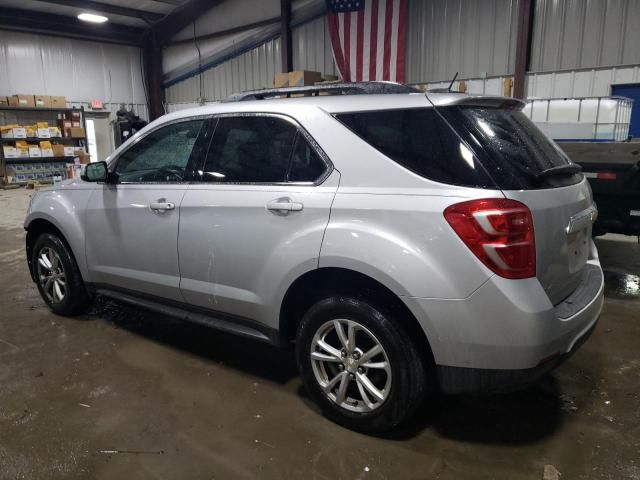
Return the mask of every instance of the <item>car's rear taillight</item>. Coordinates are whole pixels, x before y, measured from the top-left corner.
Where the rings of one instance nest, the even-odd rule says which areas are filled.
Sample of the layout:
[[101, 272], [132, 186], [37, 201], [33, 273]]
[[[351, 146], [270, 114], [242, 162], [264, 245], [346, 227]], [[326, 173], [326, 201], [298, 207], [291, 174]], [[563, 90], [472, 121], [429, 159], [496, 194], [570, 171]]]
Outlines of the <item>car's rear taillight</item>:
[[511, 279], [520, 279], [534, 277], [536, 272], [535, 245], [532, 216], [528, 207], [518, 201], [506, 199], [478, 199], [455, 204], [445, 208], [444, 217], [460, 238], [485, 265], [498, 275]]

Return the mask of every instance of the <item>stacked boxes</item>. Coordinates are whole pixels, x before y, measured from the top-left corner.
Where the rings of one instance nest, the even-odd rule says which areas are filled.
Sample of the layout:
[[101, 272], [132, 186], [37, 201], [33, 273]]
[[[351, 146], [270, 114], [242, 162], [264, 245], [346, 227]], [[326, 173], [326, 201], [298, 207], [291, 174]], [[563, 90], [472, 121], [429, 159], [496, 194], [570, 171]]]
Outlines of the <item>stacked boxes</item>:
[[54, 96], [27, 94], [17, 94], [7, 97], [0, 97], [0, 106], [8, 106], [18, 108], [66, 108], [66, 98], [63, 96]]
[[23, 183], [32, 180], [50, 180], [55, 176], [61, 176], [62, 178], [66, 178], [66, 164], [61, 162], [50, 162], [46, 163], [26, 163], [6, 164], [6, 175], [14, 178], [16, 183]]

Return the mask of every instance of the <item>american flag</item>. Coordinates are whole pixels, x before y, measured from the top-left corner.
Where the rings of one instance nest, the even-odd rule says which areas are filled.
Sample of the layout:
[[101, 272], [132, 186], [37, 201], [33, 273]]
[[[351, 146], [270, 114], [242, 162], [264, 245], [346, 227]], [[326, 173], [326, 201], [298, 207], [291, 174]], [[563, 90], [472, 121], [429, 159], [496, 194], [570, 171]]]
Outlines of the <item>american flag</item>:
[[405, 76], [405, 51], [407, 24], [407, 0], [327, 0], [329, 27], [333, 52], [337, 67], [344, 81], [390, 80], [403, 83]]

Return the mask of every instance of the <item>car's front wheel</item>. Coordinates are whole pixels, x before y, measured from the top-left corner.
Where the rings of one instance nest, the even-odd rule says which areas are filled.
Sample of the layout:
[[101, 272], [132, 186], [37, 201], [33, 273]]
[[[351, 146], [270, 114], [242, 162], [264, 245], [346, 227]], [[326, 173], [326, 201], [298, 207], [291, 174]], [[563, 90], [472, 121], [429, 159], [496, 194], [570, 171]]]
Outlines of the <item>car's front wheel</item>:
[[414, 343], [401, 326], [388, 314], [360, 299], [336, 296], [324, 299], [311, 307], [305, 315], [298, 330], [296, 347], [298, 362], [304, 384], [311, 397], [318, 403], [329, 418], [349, 428], [367, 432], [378, 432], [388, 430], [398, 425], [411, 415], [423, 400], [426, 389], [426, 377], [424, 365]]
[[44, 301], [54, 313], [68, 316], [77, 315], [85, 311], [90, 302], [82, 277], [72, 253], [64, 241], [56, 235], [51, 233], [43, 233], [35, 241], [31, 254], [31, 260], [35, 275], [37, 287]]

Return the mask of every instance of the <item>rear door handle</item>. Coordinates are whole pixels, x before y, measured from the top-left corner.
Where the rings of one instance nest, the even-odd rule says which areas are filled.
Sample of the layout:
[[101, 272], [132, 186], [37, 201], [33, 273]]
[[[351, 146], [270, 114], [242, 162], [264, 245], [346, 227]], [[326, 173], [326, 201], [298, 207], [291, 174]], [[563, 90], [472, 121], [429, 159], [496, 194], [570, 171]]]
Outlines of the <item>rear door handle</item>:
[[162, 201], [157, 201], [159, 202], [154, 202], [150, 204], [150, 206], [151, 210], [157, 213], [164, 213], [167, 211], [176, 209], [175, 208], [175, 204], [170, 202]]
[[293, 211], [303, 211], [303, 204], [298, 202], [294, 202], [289, 198], [281, 198], [274, 200], [270, 201], [267, 205], [267, 209], [274, 212], [283, 214], [287, 214]]

